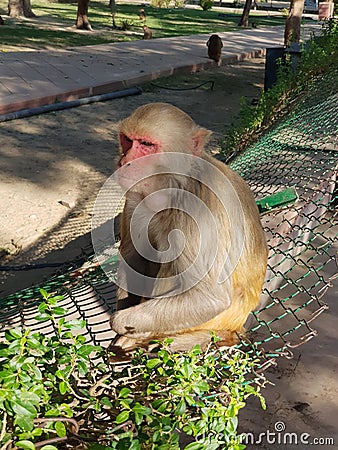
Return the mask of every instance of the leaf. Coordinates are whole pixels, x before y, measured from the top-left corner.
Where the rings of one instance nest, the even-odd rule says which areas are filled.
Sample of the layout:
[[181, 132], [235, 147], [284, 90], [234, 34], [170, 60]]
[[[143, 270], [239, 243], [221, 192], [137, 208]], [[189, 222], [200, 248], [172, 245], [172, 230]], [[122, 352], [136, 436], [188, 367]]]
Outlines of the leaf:
[[197, 442], [195, 442], [188, 444], [185, 448], [185, 450], [205, 450], [205, 446], [201, 443]]
[[184, 400], [181, 400], [178, 404], [176, 408], [174, 413], [176, 416], [180, 416], [180, 415], [184, 414], [184, 413], [186, 409], [186, 404]]
[[81, 361], [78, 361], [78, 366], [79, 374], [83, 376], [85, 376], [88, 372], [89, 367], [88, 366], [85, 362]]
[[138, 413], [139, 414], [146, 415], [150, 415], [151, 413], [151, 409], [142, 405], [141, 405], [138, 401], [132, 409], [133, 411]]
[[11, 401], [11, 405], [14, 412], [19, 416], [26, 416], [34, 418], [36, 418], [37, 412], [33, 404], [29, 401], [27, 401], [15, 398], [15, 399]]
[[16, 425], [22, 429], [26, 431], [32, 431], [34, 427], [33, 417], [31, 416], [23, 416], [19, 417], [16, 417], [15, 422]]
[[34, 375], [35, 380], [37, 381], [41, 381], [42, 379], [42, 374], [39, 368], [33, 365], [30, 365], [29, 367], [32, 371]]
[[107, 397], [103, 397], [100, 401], [102, 405], [107, 406], [110, 408], [114, 407], [113, 406], [113, 405], [109, 398]]
[[116, 418], [115, 420], [117, 424], [120, 424], [128, 420], [129, 418], [130, 411], [122, 411]]
[[140, 444], [138, 440], [133, 440], [131, 444], [128, 448], [128, 450], [140, 450], [141, 448]]
[[70, 330], [74, 330], [79, 329], [77, 330], [84, 328], [86, 324], [87, 323], [83, 320], [79, 319], [75, 319], [69, 321], [64, 324], [64, 327]]
[[67, 309], [60, 307], [54, 307], [52, 311], [53, 315], [64, 315], [68, 313]]
[[238, 418], [237, 416], [235, 417], [231, 417], [228, 422], [226, 428], [226, 429], [229, 434], [235, 434], [236, 431], [238, 426]]
[[118, 398], [127, 398], [131, 391], [131, 389], [124, 387], [124, 389], [123, 387], [119, 393]]
[[120, 402], [119, 401], [121, 407], [127, 409], [131, 409], [129, 405], [133, 403], [133, 399], [129, 398], [131, 399], [121, 399]]
[[1, 371], [0, 374], [0, 379], [4, 385], [7, 385], [12, 384], [15, 382], [16, 378], [16, 374], [11, 371], [12, 370], [9, 370], [5, 371]]
[[86, 356], [90, 355], [90, 353], [100, 350], [100, 347], [91, 345], [84, 345], [80, 347], [77, 352], [79, 356]]
[[148, 369], [152, 369], [158, 365], [162, 364], [161, 363], [161, 360], [157, 358], [153, 358], [153, 359], [148, 360], [146, 366]]
[[55, 425], [55, 429], [57, 433], [58, 437], [60, 437], [61, 438], [66, 436], [67, 434], [66, 428], [63, 422], [56, 422]]
[[35, 446], [33, 442], [27, 440], [23, 440], [21, 441], [17, 441], [15, 445], [20, 448], [25, 449], [31, 450], [35, 450]]
[[40, 450], [58, 450], [57, 447], [56, 447], [52, 445], [47, 445], [43, 446]]
[[59, 384], [59, 392], [63, 395], [67, 393], [68, 391], [68, 387], [66, 382], [62, 381]]
[[142, 422], [143, 420], [143, 415], [136, 412], [135, 413], [135, 422], [138, 427]]
[[207, 392], [209, 389], [209, 385], [206, 381], [202, 380], [200, 381], [194, 385], [194, 386], [198, 392]]
[[62, 295], [56, 295], [58, 296], [54, 296], [53, 299], [53, 300], [57, 302], [60, 301], [64, 300], [64, 296]]
[[49, 320], [50, 320], [51, 316], [49, 313], [43, 313], [39, 314], [40, 315], [34, 317], [35, 320], [42, 322]]
[[169, 355], [168, 351], [164, 350], [160, 350], [159, 352], [158, 350], [158, 356], [162, 359], [163, 363], [165, 363], [166, 364], [170, 358]]
[[48, 299], [50, 295], [49, 295], [45, 289], [41, 288], [40, 290], [40, 294], [41, 294], [43, 298]]
[[47, 303], [43, 302], [39, 304], [38, 308], [38, 312], [41, 313], [47, 310], [48, 310], [49, 306], [48, 307]]
[[185, 378], [189, 380], [193, 372], [193, 369], [191, 365], [186, 361], [185, 361], [183, 366], [181, 370], [180, 369], [181, 373], [185, 376]]
[[8, 332], [12, 337], [13, 337], [17, 339], [23, 338], [22, 337], [22, 333], [20, 329], [18, 328], [12, 328], [14, 329], [7, 330], [5, 334], [6, 334], [6, 337]]

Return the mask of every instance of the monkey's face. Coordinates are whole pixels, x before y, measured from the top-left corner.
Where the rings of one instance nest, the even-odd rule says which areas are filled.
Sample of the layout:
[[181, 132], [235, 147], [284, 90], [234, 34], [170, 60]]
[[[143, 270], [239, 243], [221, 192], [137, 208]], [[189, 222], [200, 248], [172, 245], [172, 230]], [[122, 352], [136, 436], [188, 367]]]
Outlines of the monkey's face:
[[121, 157], [119, 165], [122, 166], [135, 160], [141, 157], [158, 153], [160, 149], [160, 142], [152, 137], [142, 136], [138, 136], [132, 133], [132, 134], [127, 135], [120, 131], [119, 140], [120, 138]]
[[210, 132], [197, 126], [193, 120], [186, 113], [170, 104], [162, 103], [152, 103], [140, 107], [134, 111], [132, 115], [120, 123], [120, 149], [121, 157], [119, 163], [120, 167], [141, 157], [158, 153], [171, 152], [189, 153], [199, 156], [210, 136]]
[[[162, 183], [154, 182], [154, 175], [162, 174], [168, 172], [172, 173], [177, 163], [175, 157], [165, 157], [170, 153], [180, 153], [200, 156], [210, 135], [209, 131], [199, 127], [195, 123], [185, 112], [169, 104], [161, 103], [155, 103], [142, 106], [134, 111], [132, 115], [121, 122], [119, 129], [120, 159], [118, 164], [119, 170], [118, 174], [120, 185], [125, 188], [147, 195], [155, 190], [154, 186]], [[165, 180], [161, 175], [159, 180]]]

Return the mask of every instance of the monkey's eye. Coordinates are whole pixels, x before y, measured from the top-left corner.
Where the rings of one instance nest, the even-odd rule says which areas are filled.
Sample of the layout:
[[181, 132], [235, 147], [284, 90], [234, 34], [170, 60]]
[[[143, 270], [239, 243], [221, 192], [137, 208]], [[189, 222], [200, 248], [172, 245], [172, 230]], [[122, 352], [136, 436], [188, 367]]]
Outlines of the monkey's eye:
[[144, 146], [149, 147], [154, 145], [153, 143], [148, 141], [142, 141], [144, 140], [140, 141], [140, 144]]

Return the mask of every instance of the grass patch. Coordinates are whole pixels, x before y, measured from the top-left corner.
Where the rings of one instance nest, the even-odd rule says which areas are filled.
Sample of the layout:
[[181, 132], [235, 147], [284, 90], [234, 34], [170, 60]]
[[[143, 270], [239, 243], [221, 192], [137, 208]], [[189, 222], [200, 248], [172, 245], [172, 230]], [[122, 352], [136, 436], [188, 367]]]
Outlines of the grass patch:
[[[90, 1], [89, 6], [89, 20], [95, 32], [85, 32], [76, 30], [74, 26], [77, 12], [77, 3], [52, 3], [41, 0], [32, 2], [32, 8], [37, 17], [32, 19], [5, 19], [5, 26], [0, 26], [0, 41], [2, 46], [14, 46], [40, 48], [62, 48], [74, 46], [102, 44], [123, 41], [128, 41], [142, 38], [143, 34], [138, 14], [140, 6], [136, 4], [117, 4], [116, 24], [120, 26], [124, 20], [132, 23], [131, 31], [112, 30], [112, 22], [108, 1]], [[204, 11], [200, 9], [179, 8], [175, 9], [155, 8], [150, 6], [145, 8], [147, 16], [147, 24], [152, 30], [155, 38], [189, 35], [202, 33], [206, 34], [238, 30], [239, 14], [222, 12], [222, 17], [217, 10]], [[257, 26], [265, 26], [284, 25], [285, 19], [281, 17], [269, 17], [255, 16], [253, 12], [251, 17]], [[7, 0], [0, 0], [0, 14], [5, 15], [7, 11]]]
[[250, 105], [244, 97], [241, 102], [241, 110], [234, 122], [226, 131], [222, 152], [226, 156], [232, 156], [244, 150], [262, 134], [269, 127], [284, 115], [288, 113], [293, 106], [294, 102], [310, 89], [314, 82], [328, 75], [328, 79], [337, 80], [338, 64], [338, 19], [331, 19], [323, 25], [321, 36], [314, 37], [302, 48], [302, 54], [297, 72], [292, 69], [292, 63], [290, 55], [286, 55], [284, 62], [280, 61], [277, 81], [272, 87], [262, 94], [256, 105]]

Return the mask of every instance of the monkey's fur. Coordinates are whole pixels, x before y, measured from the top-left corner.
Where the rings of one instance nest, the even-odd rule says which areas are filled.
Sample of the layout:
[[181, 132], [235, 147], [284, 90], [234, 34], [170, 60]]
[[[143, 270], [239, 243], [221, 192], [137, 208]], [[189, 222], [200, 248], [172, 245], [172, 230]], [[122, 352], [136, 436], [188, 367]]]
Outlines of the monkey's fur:
[[[116, 349], [127, 352], [138, 346], [147, 346], [150, 339], [175, 338], [171, 348], [178, 350], [187, 350], [198, 344], [206, 346], [210, 339], [210, 331], [215, 331], [225, 345], [232, 345], [238, 341], [238, 334], [244, 332], [244, 324], [249, 314], [258, 305], [267, 265], [267, 246], [255, 200], [248, 186], [240, 176], [223, 163], [208, 155], [204, 148], [212, 132], [198, 126], [187, 114], [170, 104], [156, 103], [142, 106], [120, 124], [120, 157], [119, 166], [126, 171], [127, 179], [133, 179], [140, 170], [148, 175], [156, 172], [157, 168], [145, 165], [149, 159], [138, 157], [146, 152], [177, 152], [192, 155], [204, 166], [210, 167], [210, 172], [203, 170], [203, 184], [193, 177], [185, 177], [168, 174], [153, 175], [130, 189], [126, 195], [126, 201], [122, 215], [120, 252], [124, 260], [140, 273], [150, 277], [167, 280], [174, 274], [182, 273], [194, 262], [204, 275], [191, 289], [179, 294], [142, 297], [132, 294], [121, 288], [117, 288], [117, 311], [111, 316], [111, 327], [118, 335], [114, 343]], [[218, 239], [210, 232], [202, 209], [197, 211], [200, 222], [206, 253], [201, 255], [198, 247], [199, 229], [192, 218], [178, 209], [172, 208], [174, 197], [163, 197], [169, 206], [154, 215], [142, 239], [143, 222], [136, 222], [141, 243], [149, 237], [150, 242], [160, 254], [168, 249], [168, 235], [172, 230], [181, 229], [185, 236], [185, 246], [181, 254], [173, 261], [153, 264], [139, 255], [132, 242], [130, 229], [131, 219], [138, 204], [152, 192], [173, 186], [197, 196], [214, 216]], [[224, 182], [214, 186], [223, 193], [221, 199], [208, 189], [209, 183], [214, 183], [213, 170], [220, 174]], [[209, 248], [216, 248], [216, 255], [210, 270], [204, 270], [207, 263]], [[224, 261], [239, 260], [229, 272]], [[125, 276], [123, 266], [119, 267], [120, 280]], [[218, 282], [220, 273], [227, 276], [222, 282]], [[239, 203], [241, 214], [234, 213]], [[230, 184], [234, 196], [228, 196]], [[167, 292], [171, 288], [168, 280]], [[183, 277], [183, 283], [190, 280]]]
[[152, 39], [153, 35], [151, 30], [147, 25], [143, 25], [143, 27], [142, 27], [144, 32], [143, 39]]
[[219, 66], [221, 65], [221, 56], [223, 44], [221, 38], [216, 34], [212, 34], [206, 44], [208, 48], [208, 57], [213, 60], [216, 61]]

